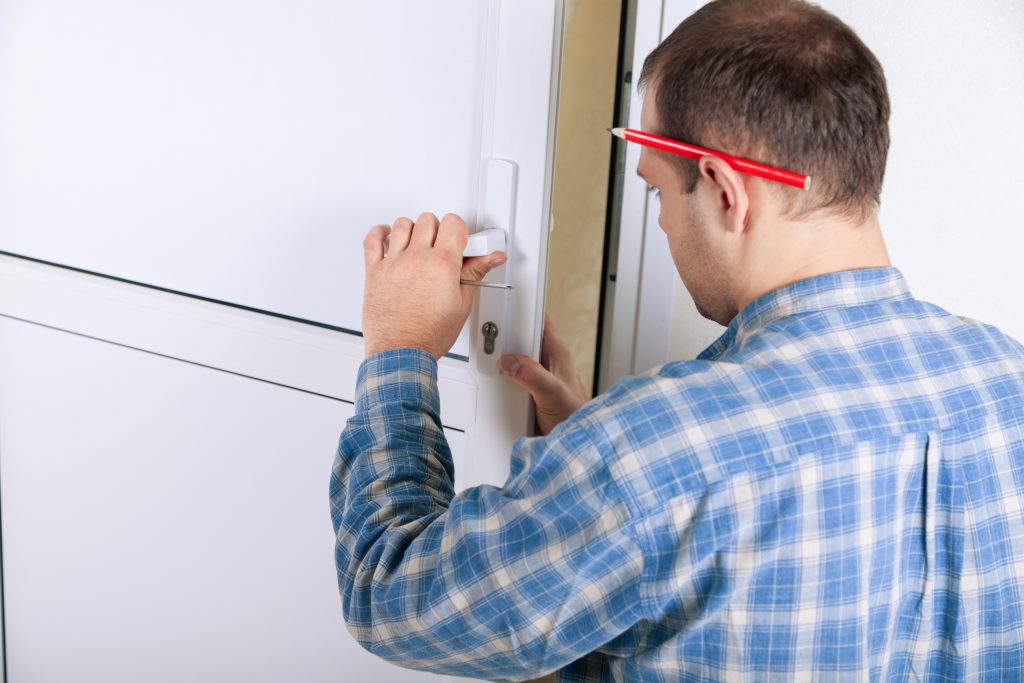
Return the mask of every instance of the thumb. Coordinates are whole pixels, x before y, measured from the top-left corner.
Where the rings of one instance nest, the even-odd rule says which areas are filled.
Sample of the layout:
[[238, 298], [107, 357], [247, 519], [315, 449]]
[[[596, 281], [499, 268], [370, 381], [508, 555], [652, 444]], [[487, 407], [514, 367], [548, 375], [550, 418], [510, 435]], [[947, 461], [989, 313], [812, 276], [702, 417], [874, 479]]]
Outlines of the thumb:
[[561, 390], [561, 383], [555, 376], [534, 359], [528, 356], [518, 355], [506, 355], [501, 358], [501, 367], [504, 374], [528, 391], [534, 398], [535, 402], [542, 403], [545, 398], [555, 394]]
[[494, 252], [486, 256], [469, 257], [464, 260], [461, 272], [461, 278], [464, 279], [478, 281], [483, 279], [489, 271], [505, 263], [507, 259], [506, 253], [500, 252]]

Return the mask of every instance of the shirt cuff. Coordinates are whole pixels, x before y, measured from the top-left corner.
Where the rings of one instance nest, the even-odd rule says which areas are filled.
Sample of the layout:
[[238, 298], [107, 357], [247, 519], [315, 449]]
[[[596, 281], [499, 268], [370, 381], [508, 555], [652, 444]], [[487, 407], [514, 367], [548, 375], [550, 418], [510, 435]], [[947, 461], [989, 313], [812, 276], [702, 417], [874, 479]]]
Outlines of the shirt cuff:
[[400, 348], [371, 355], [362, 362], [358, 372], [355, 396], [356, 404], [356, 414], [363, 414], [369, 417], [399, 417], [395, 413], [396, 408], [406, 408], [421, 412], [425, 410], [435, 416], [439, 416], [440, 406], [437, 384], [437, 362], [431, 354], [417, 348]]

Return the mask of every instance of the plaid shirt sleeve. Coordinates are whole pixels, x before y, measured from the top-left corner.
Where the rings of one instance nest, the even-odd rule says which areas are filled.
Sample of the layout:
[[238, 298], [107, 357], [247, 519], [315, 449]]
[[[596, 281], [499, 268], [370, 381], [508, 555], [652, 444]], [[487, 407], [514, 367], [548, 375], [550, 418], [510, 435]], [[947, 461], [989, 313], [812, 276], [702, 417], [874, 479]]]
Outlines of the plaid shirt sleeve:
[[596, 661], [585, 656], [600, 647], [620, 655], [633, 654], [638, 646], [627, 633], [640, 617], [640, 579], [645, 567], [629, 514], [599, 453], [603, 433], [586, 407], [546, 438], [519, 439], [511, 453], [510, 476], [503, 487], [479, 486], [455, 494], [452, 457], [440, 423], [435, 360], [427, 353], [413, 349], [399, 349], [369, 357], [359, 370], [355, 413], [342, 434], [330, 486], [332, 519], [336, 533], [336, 562], [345, 618], [350, 631], [364, 648], [399, 665], [432, 672], [497, 680], [520, 680], [572, 664], [582, 673]]

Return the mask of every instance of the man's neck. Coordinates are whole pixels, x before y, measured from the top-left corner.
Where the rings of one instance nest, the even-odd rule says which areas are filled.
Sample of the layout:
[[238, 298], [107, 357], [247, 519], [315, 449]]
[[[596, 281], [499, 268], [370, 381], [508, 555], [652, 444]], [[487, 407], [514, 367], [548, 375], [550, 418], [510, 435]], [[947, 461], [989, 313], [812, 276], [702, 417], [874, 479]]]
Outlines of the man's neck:
[[772, 239], [773, 246], [753, 245], [751, 264], [746, 270], [748, 277], [740, 286], [738, 293], [737, 311], [741, 310], [753, 300], [769, 292], [792, 283], [822, 274], [850, 270], [892, 266], [876, 214], [872, 212], [866, 219], [855, 221], [831, 217], [818, 220], [781, 222], [763, 237]]

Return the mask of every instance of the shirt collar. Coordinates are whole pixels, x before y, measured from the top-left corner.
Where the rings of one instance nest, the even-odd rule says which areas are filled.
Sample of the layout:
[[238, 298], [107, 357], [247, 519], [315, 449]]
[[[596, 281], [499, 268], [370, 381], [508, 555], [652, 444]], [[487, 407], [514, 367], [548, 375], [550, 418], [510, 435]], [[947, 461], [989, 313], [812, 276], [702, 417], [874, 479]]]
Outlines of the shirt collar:
[[714, 360], [735, 344], [741, 344], [751, 333], [785, 316], [830, 308], [855, 306], [869, 303], [912, 298], [902, 273], [894, 267], [883, 267], [833, 272], [815, 276], [786, 285], [771, 291], [751, 301], [734, 317], [723, 334], [698, 356], [698, 360]]

